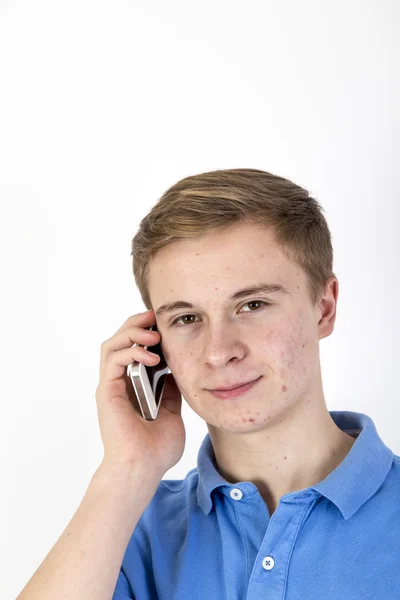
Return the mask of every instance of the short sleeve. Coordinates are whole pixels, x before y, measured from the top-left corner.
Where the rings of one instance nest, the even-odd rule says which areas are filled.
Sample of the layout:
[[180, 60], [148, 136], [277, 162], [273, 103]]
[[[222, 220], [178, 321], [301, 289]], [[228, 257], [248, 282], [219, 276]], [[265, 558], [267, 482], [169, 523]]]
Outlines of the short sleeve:
[[121, 567], [112, 600], [135, 600], [135, 596], [133, 594], [132, 590], [128, 581]]

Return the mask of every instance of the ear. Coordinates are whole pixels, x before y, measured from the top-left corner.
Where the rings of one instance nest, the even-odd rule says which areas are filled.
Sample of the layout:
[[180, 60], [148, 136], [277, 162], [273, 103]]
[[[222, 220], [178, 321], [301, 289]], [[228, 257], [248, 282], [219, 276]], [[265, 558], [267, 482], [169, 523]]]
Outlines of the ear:
[[319, 300], [317, 313], [319, 317], [318, 325], [319, 339], [322, 339], [330, 335], [333, 331], [336, 318], [336, 313], [339, 288], [339, 284], [338, 279], [334, 276], [331, 277], [327, 283], [324, 293]]

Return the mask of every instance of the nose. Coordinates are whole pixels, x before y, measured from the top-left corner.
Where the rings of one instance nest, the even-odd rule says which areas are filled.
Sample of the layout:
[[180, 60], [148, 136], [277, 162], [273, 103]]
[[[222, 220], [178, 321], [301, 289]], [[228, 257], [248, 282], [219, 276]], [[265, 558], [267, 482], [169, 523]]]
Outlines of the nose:
[[245, 354], [245, 346], [239, 335], [237, 329], [233, 327], [214, 326], [213, 328], [209, 330], [209, 334], [205, 341], [204, 354], [205, 362], [214, 367], [218, 367], [226, 365], [229, 362], [233, 360], [240, 360]]

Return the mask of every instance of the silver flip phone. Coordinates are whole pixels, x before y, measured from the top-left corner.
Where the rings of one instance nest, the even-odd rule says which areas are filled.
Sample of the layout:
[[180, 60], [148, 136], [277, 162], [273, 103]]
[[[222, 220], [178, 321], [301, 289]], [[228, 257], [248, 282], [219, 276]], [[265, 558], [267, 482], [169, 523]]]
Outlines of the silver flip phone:
[[[167, 374], [171, 372], [164, 358], [161, 347], [161, 342], [153, 346], [142, 346], [146, 349], [150, 348], [150, 352], [160, 355], [160, 362], [154, 366], [148, 366], [135, 361], [127, 366], [127, 374], [131, 380], [142, 415], [147, 420], [153, 420], [157, 417], [161, 401]], [[157, 331], [157, 325], [155, 324], [147, 329]], [[135, 343], [133, 347], [139, 345]]]

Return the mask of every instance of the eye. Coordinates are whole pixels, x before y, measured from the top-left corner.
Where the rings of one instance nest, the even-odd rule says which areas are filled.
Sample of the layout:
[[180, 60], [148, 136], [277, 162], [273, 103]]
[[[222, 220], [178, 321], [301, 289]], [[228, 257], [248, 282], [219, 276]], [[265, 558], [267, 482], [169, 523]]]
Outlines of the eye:
[[[270, 306], [270, 303], [264, 301], [256, 300], [251, 300], [243, 305], [243, 306], [247, 306], [253, 304], [259, 304], [263, 305], [261, 307], [254, 310], [246, 311], [243, 312], [250, 312], [254, 313], [256, 312], [260, 312], [266, 308], [268, 306]], [[175, 325], [179, 327], [188, 327], [186, 326], [193, 324], [193, 320], [192, 323], [184, 323], [181, 325], [177, 325], [178, 321], [187, 317], [196, 317], [196, 315], [191, 314], [187, 314], [180, 317], [179, 317], [172, 322], [173, 327]]]

